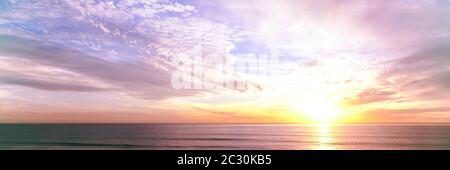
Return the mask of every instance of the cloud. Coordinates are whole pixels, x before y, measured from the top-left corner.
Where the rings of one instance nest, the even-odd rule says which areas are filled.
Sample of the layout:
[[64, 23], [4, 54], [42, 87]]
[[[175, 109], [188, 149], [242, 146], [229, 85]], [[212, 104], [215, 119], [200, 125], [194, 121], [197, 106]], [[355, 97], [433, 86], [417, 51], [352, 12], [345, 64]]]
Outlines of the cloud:
[[234, 112], [220, 111], [222, 110], [216, 109], [207, 109], [196, 107], [192, 107], [193, 109], [203, 112], [211, 113], [212, 114], [227, 115], [236, 115], [236, 113]]
[[[149, 99], [161, 99], [169, 97], [188, 95], [195, 94], [191, 91], [179, 91], [171, 89], [170, 80], [170, 73], [156, 68], [154, 66], [144, 63], [124, 63], [120, 64], [111, 62], [100, 58], [93, 57], [77, 50], [51, 43], [4, 35], [0, 37], [0, 55], [7, 57], [16, 57], [20, 59], [26, 59], [34, 63], [58, 68], [80, 74], [117, 87], [130, 94]], [[72, 89], [98, 91], [100, 88], [91, 87], [91, 88], [80, 85], [71, 85], [56, 83], [49, 81], [41, 81], [25, 78], [16, 78], [9, 76], [7, 77], [2, 77], [4, 83], [20, 85], [26, 85], [30, 87], [34, 87], [39, 89], [54, 90]]]
[[373, 103], [391, 101], [399, 98], [395, 97], [396, 93], [397, 92], [379, 89], [366, 89], [357, 95], [355, 99], [350, 100], [350, 104], [353, 105], [358, 105], [369, 104]]
[[[326, 0], [256, 0], [234, 1], [225, 0], [205, 1], [145, 0], [27, 0], [7, 0], [0, 4], [0, 83], [13, 89], [22, 86], [43, 96], [52, 97], [68, 92], [85, 92], [69, 94], [85, 99], [86, 95], [98, 96], [112, 92], [133, 96], [135, 101], [160, 100], [176, 97], [190, 96], [195, 98], [205, 93], [222, 98], [227, 91], [206, 92], [171, 89], [170, 79], [171, 73], [175, 68], [170, 59], [177, 54], [187, 54], [197, 45], [216, 47], [221, 49], [208, 49], [207, 53], [221, 53], [232, 60], [239, 60], [240, 54], [275, 54], [280, 56], [280, 67], [285, 68], [287, 73], [282, 75], [263, 79], [261, 88], [253, 93], [262, 94], [260, 99], [292, 96], [292, 101], [285, 101], [295, 103], [315, 97], [333, 96], [348, 97], [352, 105], [379, 106], [378, 110], [394, 114], [402, 111], [394, 111], [384, 108], [384, 104], [416, 106], [416, 102], [422, 102], [437, 107], [444, 105], [450, 96], [449, 77], [450, 54], [449, 25], [445, 22], [450, 13], [449, 2], [436, 0], [423, 1], [357, 0], [334, 1]], [[203, 109], [197, 111], [229, 115], [234, 114], [218, 109]], [[25, 94], [12, 90], [7, 94], [16, 97]], [[100, 97], [95, 104], [103, 105], [99, 101], [108, 97]], [[243, 93], [239, 97], [245, 98], [247, 94]], [[246, 78], [245, 74], [235, 76]], [[417, 110], [426, 113], [431, 110]]]
[[[0, 23], [0, 34], [15, 37], [28, 46], [34, 46], [41, 43], [49, 45], [45, 47], [41, 45], [36, 51], [41, 64], [53, 67], [60, 67], [64, 64], [64, 69], [76, 73], [80, 71], [85, 75], [93, 77], [107, 77], [123, 84], [142, 83], [156, 85], [156, 87], [149, 86], [144, 88], [156, 88], [169, 85], [167, 71], [174, 70], [169, 59], [173, 56], [186, 53], [196, 46], [207, 44], [208, 46], [221, 47], [217, 53], [225, 53], [234, 47], [234, 41], [239, 41], [238, 35], [233, 29], [219, 23], [209, 21], [195, 15], [197, 9], [193, 6], [187, 5], [177, 2], [166, 0], [98, 1], [62, 0], [53, 2], [41, 1], [9, 1], [8, 8], [4, 11], [0, 11], [0, 19], [5, 22]], [[47, 57], [46, 51], [59, 51], [63, 57]], [[6, 46], [2, 50], [6, 52], [14, 45], [8, 45], [7, 41], [16, 41], [14, 37], [4, 39]], [[22, 48], [11, 53], [20, 53], [27, 49]], [[175, 93], [165, 88], [159, 90], [169, 93]], [[84, 59], [77, 61], [77, 55], [82, 55]], [[85, 69], [77, 69], [73, 67], [85, 67]], [[181, 93], [192, 94], [192, 92], [178, 92]], [[22, 55], [29, 55], [28, 51]], [[107, 79], [104, 83], [110, 83]], [[78, 62], [77, 66], [72, 64]], [[34, 42], [25, 42], [29, 40]]]
[[378, 80], [383, 87], [394, 89], [404, 92], [412, 99], [421, 100], [444, 100], [450, 96], [450, 68], [448, 67], [450, 64], [450, 51], [448, 47], [450, 45], [450, 41], [437, 39], [435, 42], [419, 47], [409, 54], [402, 57], [401, 56], [394, 59], [385, 64], [388, 66], [382, 74], [378, 78]]
[[164, 51], [170, 51], [177, 53], [190, 49], [197, 44], [206, 43], [228, 49], [233, 47], [232, 40], [237, 39], [234, 30], [221, 24], [206, 20], [193, 14], [195, 7], [167, 0], [99, 1], [61, 0], [53, 3], [44, 1], [21, 1], [10, 5], [7, 11], [0, 11], [0, 18], [6, 22], [0, 25], [0, 32], [32, 39], [43, 39], [87, 51], [94, 51], [103, 58], [107, 58], [114, 61], [151, 60], [157, 60], [162, 55], [164, 60]]
[[388, 121], [393, 122], [412, 121], [419, 122], [423, 121], [423, 122], [431, 120], [437, 122], [441, 121], [444, 122], [449, 119], [448, 114], [450, 111], [449, 107], [419, 107], [415, 108], [393, 109], [379, 109], [369, 110], [363, 113], [362, 113], [367, 120], [376, 121]]
[[84, 92], [101, 91], [108, 90], [103, 88], [88, 86], [73, 84], [68, 84], [60, 82], [45, 81], [45, 80], [30, 79], [21, 77], [17, 77], [17, 75], [1, 75], [0, 73], [0, 84], [16, 85], [25, 86], [29, 87], [43, 90], [58, 91], [67, 91]]

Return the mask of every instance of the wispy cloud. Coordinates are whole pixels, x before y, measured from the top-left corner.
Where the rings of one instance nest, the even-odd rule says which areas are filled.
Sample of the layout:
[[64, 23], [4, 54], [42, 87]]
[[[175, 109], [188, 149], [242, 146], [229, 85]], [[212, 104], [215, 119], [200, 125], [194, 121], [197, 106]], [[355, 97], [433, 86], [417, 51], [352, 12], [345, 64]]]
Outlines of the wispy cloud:
[[[170, 73], [166, 72], [146, 63], [125, 63], [119, 64], [85, 54], [77, 50], [70, 49], [66, 47], [44, 42], [7, 36], [1, 36], [0, 41], [3, 49], [1, 51], [2, 55], [8, 57], [17, 57], [21, 59], [25, 59], [33, 63], [41, 64], [66, 70], [80, 74], [100, 81], [109, 84], [114, 87], [120, 88], [138, 96], [150, 99], [159, 99], [174, 96], [186, 95], [192, 93], [185, 91], [176, 91], [171, 88], [170, 81]], [[70, 91], [69, 87], [89, 90], [100, 89], [93, 87], [89, 88], [79, 84], [71, 85], [66, 85], [56, 82], [45, 82], [24, 78], [13, 78], [11, 74], [9, 78], [5, 76], [2, 77], [2, 82], [19, 85], [27, 85], [31, 87], [35, 87], [40, 89], [55, 90], [60, 90], [66, 88]], [[56, 79], [59, 75], [54, 75]]]
[[[217, 105], [230, 106], [231, 100], [269, 101], [284, 108], [314, 99], [327, 99], [348, 104], [349, 110], [357, 108], [393, 119], [401, 115], [411, 115], [415, 118], [437, 113], [444, 114], [449, 112], [447, 106], [450, 95], [450, 26], [447, 21], [450, 14], [449, 1], [443, 0], [416, 1], [402, 0], [361, 1], [351, 0], [340, 1], [320, 0], [315, 1], [301, 0], [244, 0], [240, 1], [218, 0], [214, 1], [192, 0], [187, 1], [163, 0], [8, 0], [0, 2], [0, 86], [9, 90], [3, 95], [2, 108], [19, 112], [35, 108], [33, 101], [25, 100], [25, 90], [43, 98], [42, 103], [76, 103], [90, 97], [94, 98], [91, 109], [97, 114], [104, 114], [95, 107], [104, 108], [117, 100], [140, 108], [138, 112], [147, 112], [150, 118], [157, 112], [182, 112], [184, 108], [169, 102], [172, 98], [189, 103], [192, 97], [204, 102], [210, 97], [223, 98], [232, 93], [224, 89], [208, 90], [174, 90], [171, 85], [171, 75], [175, 68], [170, 57], [181, 54], [188, 55], [195, 46], [216, 47], [207, 50], [208, 54], [221, 54], [227, 59], [236, 61], [243, 60], [243, 55], [275, 54], [279, 57], [278, 67], [280, 72], [271, 77], [258, 77], [256, 82], [248, 83], [258, 90], [233, 92], [233, 98]], [[197, 111], [230, 116], [246, 116], [220, 109], [188, 108]], [[57, 106], [41, 103], [39, 109], [48, 111]], [[237, 78], [253, 80], [251, 76], [235, 73]], [[165, 103], [166, 109], [154, 107]], [[76, 98], [77, 102], [71, 101], [66, 95]], [[258, 111], [270, 106], [261, 105]], [[360, 113], [370, 118], [372, 114]], [[127, 114], [135, 111], [124, 109]], [[249, 108], [240, 108], [248, 112]]]

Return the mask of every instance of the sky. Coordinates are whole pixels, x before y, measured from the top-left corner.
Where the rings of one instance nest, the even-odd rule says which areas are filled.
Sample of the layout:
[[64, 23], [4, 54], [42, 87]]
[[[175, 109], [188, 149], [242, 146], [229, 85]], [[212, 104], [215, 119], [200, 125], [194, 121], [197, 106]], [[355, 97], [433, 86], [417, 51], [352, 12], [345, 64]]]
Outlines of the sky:
[[[450, 1], [446, 0], [335, 0], [112, 0], [0, 0], [0, 123], [413, 123], [450, 122], [450, 12]], [[231, 86], [221, 84], [230, 80], [235, 83]]]

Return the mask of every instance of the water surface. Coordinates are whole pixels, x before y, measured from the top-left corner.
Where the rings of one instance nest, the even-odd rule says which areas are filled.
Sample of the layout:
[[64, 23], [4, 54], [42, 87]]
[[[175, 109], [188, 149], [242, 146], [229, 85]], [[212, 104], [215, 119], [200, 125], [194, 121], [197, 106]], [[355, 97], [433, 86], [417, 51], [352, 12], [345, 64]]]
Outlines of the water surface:
[[450, 149], [450, 125], [219, 125], [159, 124], [100, 124], [96, 125], [78, 124], [29, 125], [22, 124], [18, 125], [0, 125], [0, 149], [221, 149], [297, 149], [383, 149]]

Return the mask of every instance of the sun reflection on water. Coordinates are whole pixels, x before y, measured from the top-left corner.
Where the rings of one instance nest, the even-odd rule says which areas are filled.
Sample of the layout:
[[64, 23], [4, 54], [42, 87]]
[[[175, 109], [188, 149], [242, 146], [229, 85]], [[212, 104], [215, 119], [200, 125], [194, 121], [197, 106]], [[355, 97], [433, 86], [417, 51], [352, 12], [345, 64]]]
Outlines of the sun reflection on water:
[[330, 132], [330, 125], [326, 124], [320, 124], [316, 125], [316, 132], [317, 140], [318, 144], [314, 146], [313, 150], [314, 149], [323, 150], [330, 150], [334, 149], [331, 145], [332, 140], [333, 140], [331, 135]]

